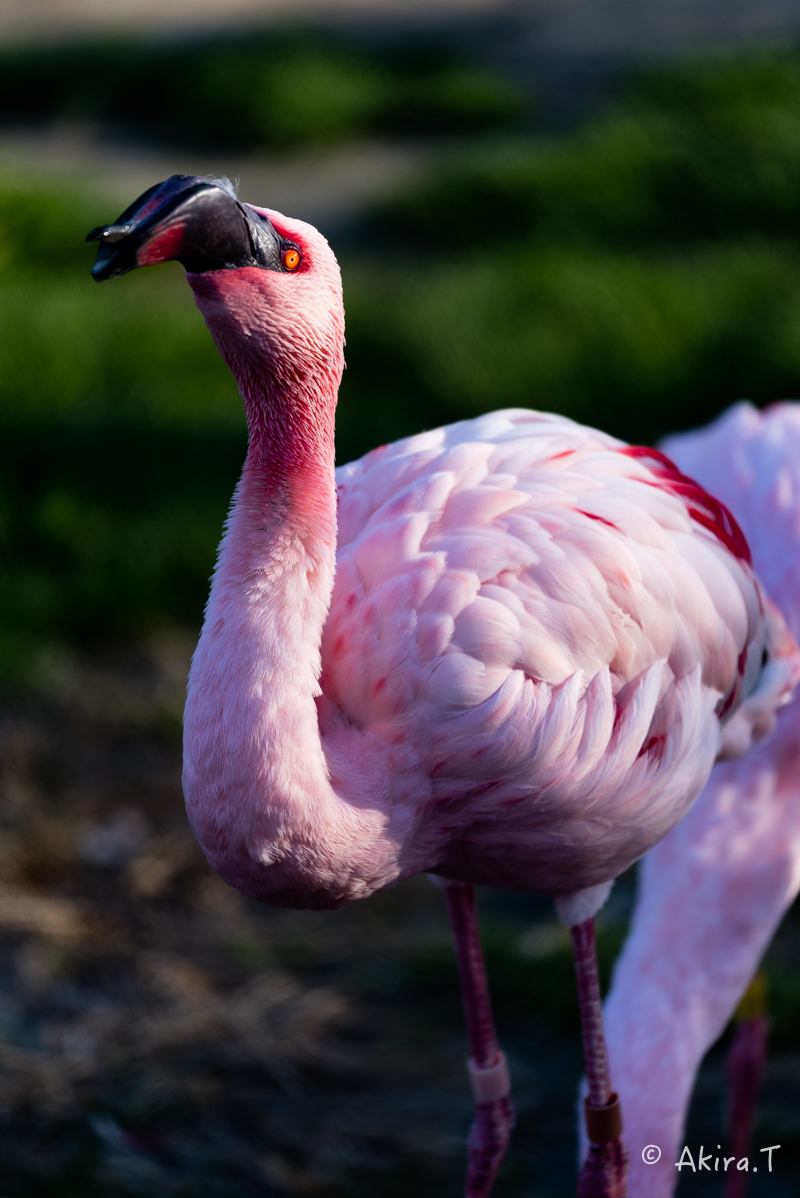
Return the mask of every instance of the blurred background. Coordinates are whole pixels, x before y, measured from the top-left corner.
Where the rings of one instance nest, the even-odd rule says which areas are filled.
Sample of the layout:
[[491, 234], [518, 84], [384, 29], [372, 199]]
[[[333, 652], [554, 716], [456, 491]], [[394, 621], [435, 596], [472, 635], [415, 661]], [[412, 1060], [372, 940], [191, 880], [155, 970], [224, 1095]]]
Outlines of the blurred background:
[[[329, 237], [343, 265], [348, 330], [337, 438], [339, 462], [404, 434], [506, 405], [552, 409], [640, 443], [706, 421], [741, 396], [760, 404], [800, 395], [800, 0], [308, 0], [0, 0], [0, 1193], [5, 1198], [123, 1196], [458, 1196], [470, 1107], [456, 976], [441, 895], [420, 878], [339, 914], [278, 912], [244, 900], [212, 875], [185, 825], [180, 788], [180, 720], [186, 674], [227, 505], [245, 452], [245, 425], [236, 389], [211, 343], [176, 263], [96, 288], [85, 232], [114, 218], [140, 191], [174, 172], [239, 177], [242, 198], [314, 221]], [[580, 1060], [570, 947], [544, 899], [484, 892], [481, 903], [500, 1033], [511, 1060], [520, 1120], [497, 1198], [564, 1198], [574, 1192], [574, 1099]], [[768, 959], [773, 1048], [756, 1141], [783, 1145], [775, 1172], [753, 1178], [753, 1198], [800, 1196], [800, 918], [790, 912]], [[719, 1143], [724, 1132], [723, 1039], [704, 1065], [686, 1142]], [[601, 920], [600, 951], [606, 978], [624, 936], [636, 879], [623, 878]], [[719, 1182], [683, 1174], [680, 1195], [719, 1195]]]

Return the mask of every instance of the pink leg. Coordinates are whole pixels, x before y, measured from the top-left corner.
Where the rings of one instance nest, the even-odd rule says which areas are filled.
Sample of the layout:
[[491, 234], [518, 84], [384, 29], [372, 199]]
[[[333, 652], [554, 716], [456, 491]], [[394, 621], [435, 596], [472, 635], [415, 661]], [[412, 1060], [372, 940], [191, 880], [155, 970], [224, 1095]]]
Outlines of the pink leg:
[[[729, 1135], [730, 1151], [738, 1160], [749, 1155], [749, 1151], [758, 1097], [762, 1082], [766, 1059], [766, 1048], [768, 1024], [764, 1010], [764, 981], [762, 975], [757, 974], [744, 996], [737, 1012], [737, 1031], [727, 1059], [730, 1100]], [[725, 1198], [746, 1198], [748, 1174], [743, 1171], [727, 1172]]]
[[594, 922], [591, 918], [570, 928], [572, 939], [578, 991], [588, 1096], [585, 1102], [586, 1129], [590, 1146], [588, 1155], [578, 1178], [577, 1198], [626, 1198], [627, 1154], [621, 1136], [622, 1128], [619, 1101], [611, 1086], [603, 1022], [594, 932]]
[[445, 892], [460, 973], [470, 1052], [469, 1069], [476, 1105], [468, 1143], [468, 1172], [465, 1198], [488, 1198], [496, 1175], [506, 1154], [515, 1119], [505, 1059], [497, 1041], [479, 935], [474, 887], [466, 883], [446, 882]]

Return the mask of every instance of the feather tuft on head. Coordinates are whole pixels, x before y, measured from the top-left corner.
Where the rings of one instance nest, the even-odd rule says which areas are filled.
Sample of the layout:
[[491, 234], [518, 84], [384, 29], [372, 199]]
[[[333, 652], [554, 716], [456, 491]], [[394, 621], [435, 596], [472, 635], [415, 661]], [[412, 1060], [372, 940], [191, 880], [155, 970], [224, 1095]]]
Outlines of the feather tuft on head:
[[206, 177], [211, 182], [215, 184], [232, 196], [234, 199], [238, 199], [238, 193], [240, 181], [239, 176], [232, 182], [227, 176], [217, 177], [210, 174]]

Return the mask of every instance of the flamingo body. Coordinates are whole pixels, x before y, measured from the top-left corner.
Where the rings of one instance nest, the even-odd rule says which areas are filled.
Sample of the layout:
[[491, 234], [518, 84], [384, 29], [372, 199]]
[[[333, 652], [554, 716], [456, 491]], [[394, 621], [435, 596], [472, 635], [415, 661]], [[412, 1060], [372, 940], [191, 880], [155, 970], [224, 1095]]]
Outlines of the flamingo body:
[[464, 880], [558, 894], [594, 885], [616, 875], [677, 821], [695, 798], [718, 752], [718, 710], [754, 689], [760, 674], [764, 624], [744, 542], [716, 511], [719, 528], [698, 527], [688, 509], [711, 502], [700, 491], [687, 503], [677, 474], [654, 455], [633, 453], [622, 443], [560, 417], [519, 410], [496, 413], [389, 445], [338, 471], [339, 527], [335, 585], [322, 639], [322, 742], [357, 760], [365, 737], [411, 748], [420, 765], [412, 812], [411, 872], [434, 869]]

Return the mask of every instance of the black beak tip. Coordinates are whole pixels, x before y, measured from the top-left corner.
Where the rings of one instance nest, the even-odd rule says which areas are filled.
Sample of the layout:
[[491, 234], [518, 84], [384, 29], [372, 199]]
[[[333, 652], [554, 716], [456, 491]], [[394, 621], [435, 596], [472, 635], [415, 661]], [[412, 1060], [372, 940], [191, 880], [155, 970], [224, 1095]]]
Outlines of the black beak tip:
[[97, 282], [126, 273], [137, 265], [135, 258], [135, 245], [131, 244], [130, 237], [135, 228], [128, 224], [112, 224], [93, 228], [86, 236], [86, 243], [99, 242], [97, 258], [91, 270], [92, 276]]
[[135, 259], [124, 259], [114, 253], [112, 247], [101, 246], [97, 259], [91, 269], [91, 275], [96, 282], [100, 282], [123, 275], [135, 269], [137, 264]]

